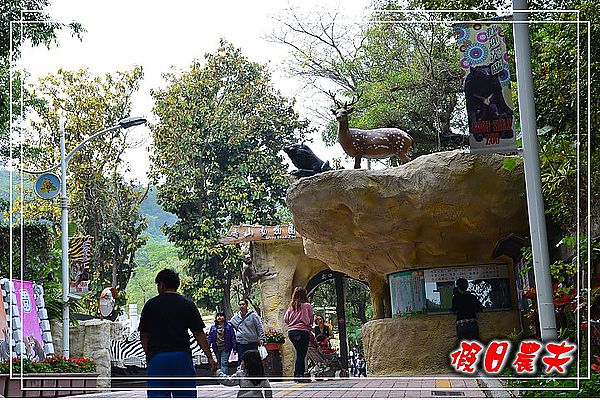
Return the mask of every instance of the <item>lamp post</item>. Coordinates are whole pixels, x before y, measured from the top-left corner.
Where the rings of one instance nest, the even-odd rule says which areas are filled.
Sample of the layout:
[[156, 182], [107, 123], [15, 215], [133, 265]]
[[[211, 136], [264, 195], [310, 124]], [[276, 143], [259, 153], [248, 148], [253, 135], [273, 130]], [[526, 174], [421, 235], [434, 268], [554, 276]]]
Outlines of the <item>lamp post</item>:
[[67, 359], [69, 356], [69, 269], [68, 261], [69, 257], [68, 250], [68, 200], [66, 188], [67, 169], [68, 163], [74, 154], [84, 145], [88, 142], [108, 132], [121, 128], [125, 129], [146, 123], [146, 119], [142, 117], [130, 117], [122, 119], [115, 125], [100, 131], [86, 138], [68, 153], [66, 153], [65, 136], [65, 120], [62, 116], [59, 123], [60, 135], [60, 164], [54, 166], [48, 169], [41, 171], [34, 171], [22, 169], [22, 172], [39, 175], [52, 171], [60, 167], [61, 171], [61, 195], [60, 199], [61, 209], [62, 262], [62, 274], [63, 328], [63, 354]]
[[557, 338], [556, 320], [553, 300], [552, 281], [549, 264], [549, 259], [543, 197], [541, 185], [539, 154], [539, 146], [537, 138], [536, 117], [533, 82], [531, 70], [531, 50], [529, 28], [526, 22], [528, 18], [526, 0], [513, 0], [514, 20], [519, 23], [514, 25], [515, 54], [517, 75], [519, 107], [523, 140], [523, 153], [529, 222], [532, 246], [533, 266], [536, 284], [536, 293], [540, 326], [541, 341], [553, 340]]

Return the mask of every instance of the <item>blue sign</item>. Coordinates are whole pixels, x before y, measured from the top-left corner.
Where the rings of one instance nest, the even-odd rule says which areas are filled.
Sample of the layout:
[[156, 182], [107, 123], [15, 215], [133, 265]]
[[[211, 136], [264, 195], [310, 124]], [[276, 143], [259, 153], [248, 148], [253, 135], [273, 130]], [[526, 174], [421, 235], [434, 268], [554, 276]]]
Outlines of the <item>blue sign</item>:
[[56, 175], [52, 173], [46, 173], [39, 176], [35, 183], [34, 188], [36, 195], [43, 199], [51, 199], [57, 196], [60, 192], [61, 183], [60, 178]]

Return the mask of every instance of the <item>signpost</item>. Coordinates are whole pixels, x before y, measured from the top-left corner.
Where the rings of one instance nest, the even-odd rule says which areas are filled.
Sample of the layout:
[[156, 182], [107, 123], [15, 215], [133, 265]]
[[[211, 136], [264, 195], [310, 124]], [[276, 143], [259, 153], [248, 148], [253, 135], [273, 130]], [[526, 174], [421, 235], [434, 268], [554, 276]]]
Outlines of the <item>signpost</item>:
[[36, 181], [34, 185], [34, 190], [37, 196], [43, 199], [48, 200], [53, 198], [60, 194], [61, 182], [60, 178], [56, 174], [52, 173], [44, 173], [39, 176]]

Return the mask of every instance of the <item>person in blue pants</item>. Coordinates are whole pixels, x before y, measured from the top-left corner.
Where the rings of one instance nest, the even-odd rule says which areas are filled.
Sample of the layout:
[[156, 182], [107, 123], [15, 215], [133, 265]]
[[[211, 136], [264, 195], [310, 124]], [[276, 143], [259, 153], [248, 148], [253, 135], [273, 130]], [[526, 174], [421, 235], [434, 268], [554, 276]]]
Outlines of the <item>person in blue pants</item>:
[[212, 372], [216, 371], [217, 365], [210, 351], [206, 335], [203, 330], [205, 326], [197, 308], [192, 302], [177, 292], [180, 282], [178, 274], [174, 271], [169, 269], [164, 269], [158, 273], [155, 279], [159, 295], [151, 299], [145, 304], [141, 314], [139, 328], [142, 345], [147, 357], [148, 373], [148, 397], [197, 397], [195, 374], [195, 368], [191, 357], [190, 340], [188, 330], [192, 332], [203, 351], [206, 355]]

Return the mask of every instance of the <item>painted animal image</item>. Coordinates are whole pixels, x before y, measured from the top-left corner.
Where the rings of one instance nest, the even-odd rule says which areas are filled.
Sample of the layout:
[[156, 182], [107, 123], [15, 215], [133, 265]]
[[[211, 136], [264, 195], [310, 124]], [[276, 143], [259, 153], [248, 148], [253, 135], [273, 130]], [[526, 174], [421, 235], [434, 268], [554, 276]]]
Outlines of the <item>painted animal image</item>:
[[26, 339], [27, 354], [27, 358], [31, 361], [43, 361], [45, 358], [45, 354], [42, 346], [40, 342], [33, 336], [28, 336]]
[[513, 138], [512, 123], [513, 110], [507, 105], [502, 92], [502, 88], [498, 74], [492, 74], [491, 69], [491, 64], [486, 65], [470, 67], [470, 72], [465, 79], [464, 87], [470, 132], [474, 134], [476, 140], [479, 141], [483, 140], [484, 134], [476, 128], [478, 121], [485, 121], [503, 120], [510, 122], [502, 125], [510, 126], [510, 129], [505, 129], [500, 132], [502, 138]]
[[355, 159], [354, 169], [361, 169], [361, 158], [368, 158], [377, 159], [386, 158], [396, 155], [404, 164], [410, 160], [407, 153], [413, 142], [412, 138], [409, 134], [398, 128], [384, 128], [365, 130], [349, 128], [348, 117], [355, 109], [353, 106], [357, 102], [359, 98], [353, 98], [350, 103], [346, 102], [343, 104], [337, 101], [334, 94], [330, 92], [330, 95], [333, 99], [337, 108], [331, 110], [338, 122], [338, 140], [344, 151], [347, 155]]

